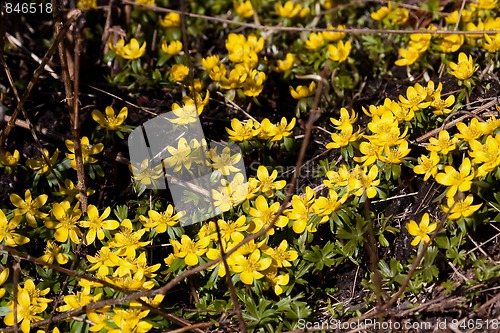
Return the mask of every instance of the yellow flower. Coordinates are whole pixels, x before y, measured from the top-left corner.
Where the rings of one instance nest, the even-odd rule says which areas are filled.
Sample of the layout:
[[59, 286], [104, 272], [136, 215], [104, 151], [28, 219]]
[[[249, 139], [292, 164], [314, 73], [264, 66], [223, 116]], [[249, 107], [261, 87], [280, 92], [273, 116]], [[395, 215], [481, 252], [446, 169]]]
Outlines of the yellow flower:
[[465, 158], [457, 171], [454, 167], [450, 166], [445, 166], [444, 171], [445, 172], [439, 173], [435, 176], [436, 182], [442, 185], [448, 186], [448, 189], [446, 193], [446, 197], [454, 197], [457, 191], [465, 192], [470, 190], [475, 173], [471, 166], [471, 162], [469, 158]]
[[125, 219], [120, 223], [121, 228], [120, 232], [115, 234], [113, 240], [108, 243], [109, 248], [118, 248], [118, 251], [114, 252], [118, 256], [124, 256], [130, 259], [136, 258], [136, 250], [150, 244], [150, 242], [148, 241], [141, 242], [140, 239], [145, 234], [147, 230], [143, 228], [136, 231], [134, 231], [132, 224], [130, 219]]
[[429, 243], [430, 239], [429, 234], [433, 232], [437, 227], [437, 223], [433, 223], [429, 224], [429, 216], [426, 212], [422, 217], [422, 219], [418, 225], [413, 219], [406, 225], [408, 231], [410, 235], [415, 236], [414, 240], [411, 243], [412, 246], [417, 246], [421, 242], [425, 243]]
[[384, 155], [380, 156], [380, 158], [383, 162], [393, 164], [401, 164], [405, 156], [409, 154], [411, 150], [408, 146], [408, 142], [405, 140], [399, 144], [391, 147], [387, 146], [385, 146], [384, 151]]
[[155, 0], [135, 0], [136, 3], [143, 4], [149, 6], [153, 6], [155, 4]]
[[125, 59], [137, 59], [141, 57], [145, 54], [146, 48], [146, 42], [143, 43], [142, 46], [139, 46], [139, 42], [134, 38], [132, 38], [131, 41], [120, 49], [118, 55]]
[[448, 35], [447, 35], [439, 40], [438, 45], [439, 50], [446, 53], [452, 53], [456, 51], [461, 47], [464, 42], [464, 35], [452, 34]]
[[274, 286], [274, 290], [276, 295], [278, 296], [283, 292], [283, 288], [280, 286], [286, 286], [289, 282], [289, 273], [277, 275], [277, 273], [275, 272], [268, 272], [270, 273], [266, 274], [266, 278], [270, 280], [270, 281]]
[[78, 221], [80, 218], [82, 213], [79, 208], [79, 201], [72, 210], [69, 201], [64, 201], [60, 203], [54, 203], [52, 210], [52, 214], [56, 221], [50, 220], [45, 220], [45, 226], [50, 229], [56, 229], [54, 237], [58, 242], [63, 243], [67, 241], [69, 237], [74, 244], [79, 244], [82, 233], [78, 226]]
[[43, 194], [32, 200], [32, 196], [30, 190], [25, 190], [25, 201], [19, 195], [15, 194], [10, 194], [10, 200], [13, 205], [17, 207], [13, 212], [15, 216], [21, 216], [25, 215], [26, 219], [28, 223], [31, 227], [36, 228], [37, 226], [37, 221], [35, 217], [44, 218], [49, 216], [38, 209], [45, 205], [48, 199], [48, 195]]
[[275, 8], [276, 12], [280, 17], [287, 18], [292, 18], [298, 15], [300, 12], [302, 8], [301, 4], [295, 4], [291, 1], [287, 1], [284, 5], [282, 3], [278, 3]]
[[486, 43], [482, 43], [483, 48], [489, 52], [492, 53], [498, 52], [500, 49], [500, 33], [496, 33], [498, 34], [492, 36], [485, 34], [484, 36]]
[[86, 236], [86, 244], [90, 245], [94, 243], [96, 236], [99, 240], [103, 240], [105, 236], [104, 230], [113, 230], [117, 229], [120, 225], [118, 221], [106, 219], [110, 214], [112, 208], [107, 207], [104, 211], [100, 217], [96, 206], [92, 205], [89, 205], [87, 210], [88, 220], [80, 221], [79, 224], [84, 228], [88, 228]]
[[3, 211], [0, 208], [0, 242], [4, 242], [8, 246], [15, 247], [19, 245], [23, 245], [29, 242], [29, 238], [21, 235], [14, 232], [19, 224], [22, 218], [21, 216], [17, 216], [13, 217], [9, 222]]
[[419, 58], [421, 54], [419, 51], [411, 47], [406, 48], [408, 49], [400, 48], [398, 52], [401, 57], [401, 59], [396, 60], [395, 63], [396, 66], [408, 66], [414, 64]]
[[392, 10], [392, 4], [390, 0], [388, 3], [388, 6], [384, 6], [380, 8], [375, 12], [372, 12], [370, 15], [373, 20], [377, 21], [381, 21], [389, 15]]
[[440, 160], [439, 157], [435, 151], [431, 151], [431, 152], [428, 158], [426, 155], [421, 155], [420, 160], [418, 165], [413, 168], [413, 171], [417, 174], [424, 174], [424, 181], [428, 180], [430, 176], [435, 177], [438, 171], [438, 165]]
[[[251, 222], [253, 227], [249, 232], [255, 233], [259, 231], [264, 227], [270, 224], [274, 219], [275, 215], [278, 210], [280, 206], [280, 202], [275, 202], [269, 206], [267, 199], [263, 195], [259, 195], [255, 201], [255, 207], [249, 207], [249, 213], [253, 218]], [[278, 217], [274, 226], [282, 228], [288, 224], [288, 218], [282, 215]], [[274, 235], [274, 228], [267, 231], [267, 234]]]
[[339, 199], [336, 191], [330, 189], [329, 193], [328, 198], [321, 196], [316, 199], [312, 207], [314, 211], [318, 216], [322, 217], [321, 223], [328, 221], [330, 215], [334, 212], [340, 209], [347, 199], [349, 195], [346, 193], [343, 197]]
[[69, 256], [66, 254], [62, 252], [61, 247], [51, 240], [48, 240], [47, 243], [46, 247], [44, 251], [44, 255], [39, 258], [49, 264], [53, 264], [54, 260], [56, 260], [59, 264], [63, 265], [67, 263], [69, 260]]
[[473, 201], [473, 195], [469, 194], [466, 198], [455, 201], [453, 197], [447, 197], [447, 206], [442, 205], [441, 208], [444, 213], [449, 213], [448, 220], [456, 220], [463, 216], [465, 218], [470, 216], [482, 206], [482, 204], [475, 205], [471, 205]]
[[359, 157], [354, 157], [354, 160], [359, 163], [363, 163], [363, 166], [367, 166], [371, 165], [376, 162], [379, 157], [382, 153], [384, 147], [382, 147], [371, 142], [365, 142], [365, 141], [360, 143], [359, 147], [359, 151], [364, 155]]
[[477, 164], [481, 164], [477, 170], [477, 177], [485, 176], [489, 173], [495, 170], [496, 167], [500, 165], [500, 137], [498, 136], [494, 137], [490, 135], [488, 135], [484, 144], [481, 144], [478, 140], [473, 140], [469, 142], [470, 149], [468, 154], [474, 159], [471, 161]]
[[287, 53], [285, 59], [286, 60], [277, 60], [277, 67], [273, 67], [274, 70], [280, 72], [284, 72], [291, 69], [293, 67], [295, 60], [295, 55], [291, 53]]
[[308, 37], [308, 38], [305, 42], [305, 44], [306, 48], [313, 51], [323, 46], [325, 41], [322, 33], [319, 33], [311, 32]]
[[351, 51], [352, 46], [350, 41], [346, 41], [345, 45], [343, 41], [338, 41], [336, 46], [330, 44], [328, 47], [329, 58], [334, 61], [336, 61], [340, 63], [346, 60], [349, 55]]
[[455, 137], [450, 139], [449, 133], [445, 130], [439, 132], [437, 139], [432, 137], [429, 139], [429, 143], [426, 147], [426, 149], [432, 152], [436, 152], [442, 155], [447, 155], [451, 151], [456, 150], [456, 143], [459, 139]]
[[179, 82], [183, 81], [185, 77], [189, 74], [189, 67], [186, 66], [182, 64], [176, 64], [172, 66], [169, 77], [171, 81]]
[[[344, 32], [337, 32], [330, 31], [326, 31], [322, 32], [323, 39], [330, 41], [330, 42], [334, 42], [338, 41], [342, 39], [346, 36], [346, 33]], [[343, 25], [338, 25], [336, 29], [345, 29], [345, 26]], [[331, 29], [335, 28], [331, 25], [329, 25], [328, 24], [327, 29]]]
[[164, 52], [169, 55], [175, 55], [179, 54], [182, 50], [183, 46], [182, 42], [178, 40], [174, 40], [170, 43], [168, 45], [166, 41], [164, 41], [163, 40], [162, 45], [161, 47], [163, 52]]
[[17, 149], [15, 149], [12, 155], [10, 152], [6, 151], [4, 157], [0, 152], [0, 163], [6, 166], [12, 166], [16, 165], [19, 161], [20, 155], [18, 150]]
[[166, 28], [179, 27], [180, 25], [180, 21], [181, 19], [180, 14], [172, 12], [171, 12], [167, 14], [162, 18], [160, 16], [159, 21], [161, 26]]
[[242, 88], [245, 95], [251, 97], [255, 97], [259, 95], [262, 91], [264, 82], [266, 79], [266, 74], [263, 72], [254, 69], [248, 76]]
[[174, 248], [178, 252], [174, 255], [179, 258], [183, 258], [187, 266], [193, 266], [197, 265], [199, 261], [199, 257], [206, 253], [210, 240], [208, 237], [202, 238], [197, 241], [192, 240], [189, 236], [184, 234], [181, 238], [180, 244], [177, 240], [170, 240], [170, 242]]
[[[89, 139], [85, 136], [80, 139], [80, 141], [83, 163], [88, 164], [86, 163], [92, 164], [97, 162], [97, 160], [91, 156], [100, 153], [104, 148], [104, 144], [100, 143], [91, 146], [89, 143]], [[66, 153], [67, 158], [71, 160], [71, 167], [76, 170], [76, 163], [74, 145], [73, 141], [67, 139], [65, 142], [67, 149], [72, 153]]]
[[177, 149], [171, 146], [168, 146], [167, 149], [171, 156], [163, 160], [163, 163], [166, 168], [173, 168], [173, 172], [177, 172], [181, 170], [183, 166], [188, 170], [189, 170], [193, 161], [190, 155], [192, 150], [187, 141], [183, 136], [178, 142]]
[[380, 179], [376, 179], [378, 176], [378, 168], [375, 164], [369, 170], [365, 166], [362, 170], [358, 164], [351, 173], [349, 181], [349, 190], [354, 192], [353, 194], [356, 196], [361, 196], [365, 193], [368, 198], [374, 198], [377, 194], [376, 186], [380, 185]]
[[109, 333], [145, 333], [151, 330], [154, 325], [142, 319], [146, 317], [149, 313], [149, 310], [143, 311], [141, 307], [132, 307], [128, 309], [122, 309], [115, 307], [113, 310], [114, 314], [111, 318], [113, 323], [119, 328], [106, 331]]
[[281, 121], [273, 126], [270, 126], [266, 123], [264, 121], [261, 123], [261, 127], [264, 127], [264, 131], [266, 131], [272, 141], [279, 141], [286, 137], [292, 135], [292, 131], [294, 127], [296, 122], [296, 118], [292, 118], [289, 124], [284, 116]]
[[456, 126], [460, 133], [455, 134], [455, 138], [462, 139], [467, 142], [471, 142], [473, 140], [477, 139], [483, 135], [484, 135], [487, 129], [487, 126], [485, 122], [480, 122], [477, 118], [473, 118], [469, 124], [469, 127], [462, 122], [458, 122]]
[[[449, 24], [455, 24], [458, 22], [459, 16], [459, 12], [460, 11], [456, 10], [452, 12], [452, 13], [445, 17], [445, 21]], [[461, 11], [460, 21], [465, 23], [470, 22], [470, 21], [472, 17], [472, 12], [468, 10], [464, 9]]]
[[231, 154], [231, 149], [228, 145], [222, 149], [222, 151], [219, 155], [216, 148], [211, 148], [209, 152], [210, 154], [210, 158], [212, 161], [212, 168], [222, 175], [228, 176], [233, 173], [240, 171], [240, 169], [235, 167], [234, 165], [240, 162], [242, 157], [240, 153]]
[[245, 122], [244, 124], [234, 117], [231, 121], [231, 129], [227, 128], [225, 129], [229, 135], [229, 139], [235, 142], [238, 142], [250, 140], [257, 136], [260, 131], [254, 127], [254, 121], [250, 119]]
[[144, 159], [141, 163], [140, 167], [138, 168], [133, 165], [128, 165], [133, 175], [134, 180], [144, 185], [148, 186], [152, 184], [156, 184], [156, 180], [164, 176], [163, 172], [163, 168], [161, 164], [156, 165], [154, 168], [150, 167], [148, 159]]
[[296, 260], [298, 257], [297, 251], [293, 250], [288, 250], [288, 243], [286, 240], [282, 240], [280, 244], [276, 249], [271, 247], [263, 251], [273, 259], [273, 261], [277, 267], [290, 267], [293, 265], [289, 262]]
[[79, 0], [77, 4], [77, 7], [82, 10], [97, 8], [97, 1], [95, 0]]
[[286, 184], [285, 180], [276, 181], [278, 174], [277, 170], [273, 170], [270, 176], [268, 170], [264, 165], [260, 165], [257, 170], [258, 187], [259, 191], [269, 198], [273, 196], [275, 191], [284, 188]]
[[214, 56], [209, 56], [205, 58], [202, 58], [201, 63], [202, 61], [202, 65], [205, 69], [205, 70], [209, 71], [218, 66], [220, 61], [220, 59], [218, 55], [212, 55]]
[[471, 55], [467, 56], [465, 53], [461, 52], [458, 57], [458, 63], [450, 62], [450, 70], [447, 72], [451, 74], [455, 77], [460, 80], [465, 80], [469, 79], [473, 75], [475, 71], [475, 67], [474, 62]]
[[358, 116], [354, 110], [351, 110], [351, 116], [346, 108], [341, 108], [340, 111], [340, 116], [338, 120], [334, 118], [330, 118], [330, 120], [336, 129], [341, 130], [350, 126], [348, 125], [353, 125], [357, 120]]
[[174, 215], [174, 210], [173, 206], [169, 204], [164, 212], [160, 213], [154, 210], [149, 210], [148, 215], [149, 219], [147, 219], [141, 215], [140, 219], [143, 224], [145, 228], [152, 229], [157, 233], [163, 233], [167, 231], [168, 227], [172, 227], [178, 224], [179, 218], [183, 216], [185, 212], [180, 212]]
[[[38, 172], [39, 175], [43, 175], [44, 173], [48, 172], [49, 168], [45, 160], [45, 158], [41, 157], [40, 158], [34, 159], [28, 159], [26, 162], [27, 166], [33, 170]], [[43, 153], [49, 162], [51, 167], [53, 167], [56, 163], [59, 154], [59, 150], [57, 148], [54, 153], [50, 158], [50, 155], [47, 149], [43, 148]]]
[[400, 102], [402, 107], [412, 109], [410, 110], [417, 111], [428, 107], [431, 103], [425, 101], [427, 96], [427, 92], [425, 88], [418, 83], [414, 86], [407, 87], [406, 98], [401, 95], [399, 97]]
[[250, 254], [248, 258], [244, 257], [241, 257], [236, 260], [234, 264], [233, 269], [235, 273], [240, 273], [240, 281], [247, 285], [252, 285], [255, 279], [260, 279], [265, 276], [261, 272], [269, 268], [273, 260], [269, 258], [261, 258], [261, 252], [257, 249]]
[[247, 18], [252, 17], [254, 13], [253, 7], [251, 1], [249, 0], [242, 2], [241, 3], [236, 0], [234, 0], [233, 3], [234, 8], [238, 15], [242, 17]]
[[115, 112], [111, 106], [107, 106], [105, 110], [105, 116], [98, 110], [92, 110], [92, 117], [101, 127], [111, 131], [115, 131], [120, 129], [122, 124], [123, 124], [128, 115], [128, 107], [123, 107], [120, 111], [118, 115], [115, 115]]
[[295, 88], [295, 90], [292, 86], [288, 86], [291, 94], [294, 99], [300, 99], [308, 97], [313, 95], [316, 89], [316, 82], [312, 81], [308, 87], [300, 85]]
[[497, 6], [498, 0], [478, 0], [476, 1], [471, 3], [470, 5], [472, 10], [481, 9], [492, 9], [497, 8]]
[[[3, 269], [0, 274], [0, 286], [4, 284], [7, 280], [9, 276], [10, 269], [7, 267]], [[0, 299], [2, 299], [5, 295], [6, 291], [4, 288], [0, 288]]]
[[435, 109], [433, 111], [434, 114], [439, 116], [448, 114], [452, 112], [452, 109], [448, 108], [451, 106], [455, 103], [455, 96], [453, 95], [447, 96], [449, 97], [445, 100], [441, 99], [441, 94], [442, 93], [438, 92], [434, 94], [433, 99], [430, 106]]
[[198, 99], [194, 100], [186, 95], [183, 99], [183, 107], [176, 103], [173, 103], [172, 107], [172, 111], [177, 118], [167, 119], [171, 122], [180, 125], [185, 125], [190, 123], [197, 122], [199, 118], [198, 116], [202, 113], [205, 105], [208, 102], [209, 96], [208, 92], [204, 100]]
[[354, 130], [353, 126], [349, 123], [343, 127], [340, 133], [332, 133], [331, 136], [332, 142], [328, 143], [326, 146], [327, 149], [336, 149], [348, 146], [349, 143], [357, 141], [361, 135], [360, 130], [353, 132]]
[[392, 22], [393, 24], [397, 25], [401, 25], [407, 22], [409, 16], [409, 12], [407, 9], [403, 8], [395, 8], [388, 16], [388, 17]]
[[[20, 327], [23, 333], [30, 333], [30, 328], [31, 322], [43, 320], [42, 316], [38, 316], [38, 314], [44, 311], [47, 306], [37, 306], [30, 297], [29, 292], [25, 289], [19, 288], [17, 299], [17, 322], [21, 323]], [[14, 301], [8, 303], [8, 307], [12, 312], [8, 312], [4, 318], [4, 323], [8, 326], [14, 326]]]

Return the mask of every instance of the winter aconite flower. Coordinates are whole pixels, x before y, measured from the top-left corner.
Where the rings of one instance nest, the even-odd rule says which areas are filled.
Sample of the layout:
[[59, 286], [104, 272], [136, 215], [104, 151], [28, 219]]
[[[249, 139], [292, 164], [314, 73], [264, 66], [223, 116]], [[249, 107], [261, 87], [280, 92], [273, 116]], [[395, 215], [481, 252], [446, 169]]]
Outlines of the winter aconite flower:
[[47, 149], [43, 148], [42, 150], [45, 157], [41, 157], [34, 159], [28, 159], [26, 162], [27, 166], [31, 169], [35, 171], [40, 175], [42, 175], [49, 171], [49, 167], [46, 161], [46, 158], [52, 168], [56, 163], [59, 155], [59, 151], [57, 148], [51, 157]]
[[56, 260], [60, 265], [64, 265], [65, 264], [69, 261], [69, 257], [67, 254], [63, 253], [61, 247], [57, 245], [54, 241], [50, 240], [49, 240], [44, 251], [44, 255], [39, 258], [49, 264], [53, 264], [54, 260]]
[[471, 55], [467, 56], [465, 53], [461, 52], [458, 57], [458, 63], [450, 62], [450, 69], [448, 72], [458, 79], [464, 81], [472, 77], [475, 71], [475, 67], [474, 62]]
[[183, 45], [179, 40], [174, 40], [170, 43], [168, 45], [166, 41], [164, 41], [163, 40], [162, 45], [161, 47], [163, 52], [164, 52], [169, 55], [176, 55], [182, 51]]
[[189, 74], [189, 67], [186, 66], [182, 64], [176, 64], [172, 66], [169, 77], [171, 81], [179, 82], [183, 81], [185, 77]]
[[103, 240], [105, 238], [105, 234], [104, 230], [113, 230], [117, 229], [120, 225], [118, 221], [114, 220], [107, 219], [111, 212], [111, 208], [107, 207], [104, 211], [100, 217], [96, 206], [92, 205], [89, 205], [87, 211], [88, 220], [80, 221], [80, 225], [84, 228], [88, 228], [86, 236], [86, 244], [89, 245], [94, 243], [96, 236], [99, 240]]
[[110, 43], [110, 49], [115, 52], [119, 56], [123, 58], [131, 60], [133, 59], [137, 59], [141, 57], [145, 54], [146, 48], [146, 41], [140, 46], [136, 38], [132, 38], [130, 42], [126, 45], [123, 39], [121, 39], [114, 45]]
[[56, 229], [54, 237], [58, 242], [63, 243], [67, 241], [69, 237], [74, 244], [79, 244], [82, 233], [78, 226], [78, 221], [82, 214], [79, 208], [79, 201], [73, 209], [68, 201], [64, 201], [60, 203], [54, 203], [52, 210], [52, 214], [55, 220], [45, 220], [45, 226], [50, 229]]
[[199, 261], [199, 257], [206, 253], [210, 240], [208, 237], [202, 238], [197, 241], [192, 240], [189, 236], [184, 234], [181, 238], [181, 243], [176, 240], [169, 240], [174, 248], [174, 252], [176, 257], [184, 259], [185, 263], [189, 266], [193, 266], [197, 265]]
[[128, 115], [128, 108], [124, 106], [116, 116], [114, 110], [111, 106], [107, 106], [105, 110], [105, 116], [97, 109], [92, 111], [92, 118], [103, 128], [110, 131], [115, 131], [119, 130], [124, 122]]
[[233, 269], [235, 273], [240, 273], [240, 279], [244, 284], [249, 285], [253, 284], [254, 280], [263, 278], [264, 276], [261, 272], [266, 270], [270, 266], [272, 262], [272, 258], [261, 258], [261, 252], [257, 249], [251, 253], [248, 257], [241, 257], [236, 260]]
[[10, 200], [14, 206], [18, 207], [13, 211], [15, 216], [25, 216], [28, 223], [31, 227], [36, 228], [37, 226], [37, 221], [35, 217], [44, 218], [48, 215], [38, 210], [38, 209], [45, 205], [49, 197], [45, 194], [40, 195], [33, 200], [30, 190], [25, 190], [25, 199], [23, 200], [19, 195], [15, 194], [10, 194]]
[[336, 46], [334, 45], [328, 45], [328, 49], [329, 57], [331, 60], [336, 61], [340, 63], [345, 61], [349, 55], [351, 51], [352, 46], [350, 41], [345, 42], [345, 43], [342, 41], [338, 41]]
[[20, 155], [18, 150], [17, 149], [11, 154], [10, 152], [6, 151], [4, 156], [0, 152], [0, 163], [6, 166], [15, 166], [19, 161]]
[[[88, 137], [83, 136], [80, 141], [83, 163], [88, 164], [96, 163], [98, 160], [91, 156], [100, 153], [104, 149], [104, 145], [101, 143], [94, 145], [90, 145]], [[67, 149], [72, 153], [66, 153], [67, 158], [71, 160], [71, 167], [76, 170], [76, 163], [74, 146], [74, 142], [70, 140], [66, 140], [65, 142]]]
[[450, 166], [445, 166], [444, 171], [445, 172], [439, 173], [435, 176], [436, 182], [442, 185], [448, 186], [448, 189], [446, 193], [446, 197], [454, 197], [457, 191], [465, 192], [470, 190], [475, 173], [471, 166], [471, 162], [469, 158], [465, 158], [457, 171], [454, 167]]
[[290, 53], [287, 53], [284, 60], [277, 60], [277, 66], [273, 68], [275, 70], [280, 72], [284, 72], [291, 69], [293, 66], [296, 58], [294, 54]]
[[0, 242], [5, 244], [9, 246], [15, 247], [19, 245], [23, 245], [29, 242], [29, 238], [16, 233], [15, 232], [22, 218], [21, 216], [17, 216], [13, 217], [9, 222], [3, 211], [0, 208]]
[[429, 156], [421, 155], [419, 160], [419, 164], [414, 167], [413, 170], [416, 174], [424, 174], [424, 181], [427, 181], [430, 176], [435, 177], [438, 171], [438, 166], [440, 159], [436, 152], [432, 151]]
[[437, 227], [437, 223], [433, 223], [429, 224], [429, 216], [426, 212], [422, 217], [422, 219], [418, 225], [413, 219], [406, 225], [408, 231], [411, 235], [415, 237], [411, 244], [411, 245], [416, 246], [421, 242], [426, 243], [430, 243], [430, 238], [429, 234], [433, 232]]
[[160, 17], [159, 21], [161, 26], [167, 28], [178, 27], [180, 26], [180, 22], [181, 18], [179, 13], [171, 12], [167, 14], [162, 18]]
[[474, 199], [472, 194], [470, 194], [463, 199], [455, 201], [454, 197], [448, 197], [446, 206], [442, 205], [441, 207], [444, 213], [449, 213], [448, 220], [456, 220], [462, 217], [469, 217], [482, 206], [482, 204], [472, 205], [473, 199]]
[[314, 94], [314, 93], [316, 89], [316, 84], [313, 80], [313, 82], [311, 82], [309, 86], [304, 86], [300, 85], [295, 88], [294, 89], [291, 85], [289, 88], [291, 94], [294, 99], [299, 99], [308, 97]]
[[231, 121], [231, 129], [226, 127], [226, 130], [229, 135], [229, 139], [235, 142], [238, 142], [250, 140], [259, 134], [259, 130], [255, 128], [256, 123], [258, 126], [258, 123], [250, 119], [243, 123], [234, 117]]
[[247, 18], [254, 16], [254, 12], [252, 4], [250, 0], [248, 0], [241, 2], [234, 0], [233, 2], [233, 6], [237, 14], [242, 17]]
[[[280, 202], [275, 202], [269, 205], [267, 200], [264, 196], [260, 195], [255, 201], [255, 208], [250, 206], [249, 210], [249, 214], [253, 217], [252, 221], [253, 227], [251, 231], [253, 233], [257, 232], [263, 228], [268, 226], [275, 218], [275, 215], [279, 209], [280, 205]], [[279, 227], [281, 228], [287, 225], [288, 221], [287, 217], [280, 215], [276, 220], [275, 227]], [[274, 228], [269, 229], [266, 234], [274, 235]]]

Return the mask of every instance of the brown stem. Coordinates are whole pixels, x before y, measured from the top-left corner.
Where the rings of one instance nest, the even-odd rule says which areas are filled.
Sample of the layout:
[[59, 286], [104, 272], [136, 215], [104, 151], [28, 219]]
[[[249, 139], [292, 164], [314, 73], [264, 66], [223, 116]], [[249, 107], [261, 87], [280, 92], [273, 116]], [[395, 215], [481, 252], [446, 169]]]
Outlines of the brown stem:
[[[66, 50], [64, 43], [59, 43], [58, 48], [66, 97], [67, 106], [70, 116], [72, 139], [73, 139], [75, 156], [76, 167], [82, 212], [85, 213], [88, 205], [88, 199], [86, 194], [85, 175], [82, 154], [81, 142], [80, 141], [78, 125], [78, 94], [79, 85], [78, 81], [79, 77], [80, 37], [78, 31], [75, 42], [75, 50], [74, 83], [74, 89], [73, 89], [67, 61]], [[57, 0], [52, 0], [54, 27], [57, 35], [59, 34], [63, 26], [62, 19]]]

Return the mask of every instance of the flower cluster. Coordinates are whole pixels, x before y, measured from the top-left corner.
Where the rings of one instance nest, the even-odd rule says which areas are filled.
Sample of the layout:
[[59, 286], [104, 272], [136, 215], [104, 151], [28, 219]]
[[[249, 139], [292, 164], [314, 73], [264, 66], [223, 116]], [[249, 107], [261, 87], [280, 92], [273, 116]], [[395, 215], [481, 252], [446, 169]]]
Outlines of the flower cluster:
[[267, 76], [264, 72], [257, 69], [259, 61], [258, 54], [264, 48], [264, 37], [257, 38], [254, 34], [250, 34], [247, 38], [244, 34], [238, 34], [230, 33], [225, 43], [228, 54], [228, 60], [230, 61], [232, 69], [228, 70], [226, 64], [222, 63], [218, 55], [209, 56], [201, 60], [202, 64], [211, 79], [219, 85], [222, 89], [229, 90], [241, 90], [245, 96], [256, 97], [261, 93]]

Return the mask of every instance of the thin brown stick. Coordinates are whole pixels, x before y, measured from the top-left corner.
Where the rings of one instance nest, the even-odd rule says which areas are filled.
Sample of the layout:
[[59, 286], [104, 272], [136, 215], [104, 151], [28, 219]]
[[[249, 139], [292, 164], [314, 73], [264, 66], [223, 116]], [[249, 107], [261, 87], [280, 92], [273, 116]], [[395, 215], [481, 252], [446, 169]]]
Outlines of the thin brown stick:
[[312, 32], [342, 32], [353, 35], [358, 34], [412, 34], [416, 33], [421, 34], [444, 35], [461, 34], [459, 35], [476, 34], [495, 34], [500, 33], [500, 30], [478, 30], [473, 32], [467, 31], [441, 30], [407, 29], [409, 30], [389, 29], [354, 28], [346, 28], [342, 29], [336, 28], [319, 28], [297, 27], [273, 26], [258, 25], [253, 23], [239, 22], [222, 18], [190, 13], [172, 9], [150, 6], [127, 0], [123, 0], [122, 3], [129, 5], [147, 8], [155, 12], [166, 13], [170, 13], [172, 12], [195, 18], [227, 24], [260, 30], [271, 31], [276, 31], [299, 32], [305, 31]]
[[[74, 145], [74, 149], [77, 175], [79, 191], [80, 191], [80, 200], [83, 214], [86, 212], [88, 204], [88, 200], [85, 187], [85, 174], [83, 162], [81, 145], [78, 128], [78, 76], [79, 66], [74, 65], [75, 82], [73, 90], [68, 64], [65, 43], [59, 43], [58, 48], [65, 91], [67, 105], [70, 117], [72, 137]], [[52, 0], [54, 27], [57, 36], [59, 34], [63, 26], [62, 19], [57, 0]], [[79, 37], [77, 36], [75, 43], [75, 52], [74, 57], [79, 59]]]
[[458, 123], [467, 118], [475, 116], [495, 105], [499, 102], [495, 101], [497, 100], [493, 100], [479, 107], [472, 111], [468, 114], [460, 117], [450, 122], [444, 124], [440, 127], [426, 133], [415, 140], [415, 142], [420, 143], [427, 141], [429, 138], [439, 134], [442, 130], [446, 130], [454, 126]]
[[208, 328], [214, 325], [214, 323], [207, 322], [205, 323], [199, 323], [190, 325], [185, 327], [170, 331], [166, 332], [167, 333], [179, 333], [188, 331], [196, 328], [200, 329], [201, 328]]

